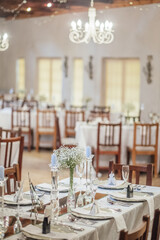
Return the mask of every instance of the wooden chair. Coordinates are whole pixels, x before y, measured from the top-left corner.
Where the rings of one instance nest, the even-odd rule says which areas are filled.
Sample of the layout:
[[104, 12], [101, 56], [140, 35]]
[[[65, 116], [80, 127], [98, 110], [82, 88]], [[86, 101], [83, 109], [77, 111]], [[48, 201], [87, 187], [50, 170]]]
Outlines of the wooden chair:
[[17, 137], [21, 136], [21, 128], [17, 129], [19, 130], [6, 129], [2, 129], [0, 126], [0, 137], [2, 138], [6, 138]]
[[111, 109], [110, 106], [100, 106], [94, 105], [93, 110], [93, 111], [104, 112], [110, 112]]
[[85, 121], [85, 116], [84, 111], [66, 111], [65, 114], [65, 137], [75, 137], [75, 132], [76, 122], [79, 121]]
[[[135, 172], [136, 182], [136, 184], [139, 184], [140, 182], [140, 173], [146, 173], [146, 185], [151, 186], [152, 184], [152, 174], [153, 176], [152, 164], [149, 164], [145, 165], [130, 165], [129, 168], [129, 182], [132, 183], [134, 175], [133, 173]], [[122, 168], [123, 164], [117, 164], [112, 161], [110, 161], [109, 164], [109, 174], [112, 172], [110, 171], [114, 172], [118, 172], [118, 176], [122, 179], [123, 179], [122, 176]]]
[[31, 128], [31, 122], [30, 109], [16, 109], [12, 108], [11, 125], [11, 127], [13, 131], [17, 131], [20, 127], [21, 129], [21, 133], [22, 135], [26, 135], [28, 136], [27, 143], [28, 151], [31, 151], [31, 147], [33, 140], [33, 132]]
[[116, 163], [120, 163], [121, 162], [120, 158], [121, 152], [121, 130], [122, 128], [121, 123], [117, 124], [112, 124], [98, 123], [97, 136], [97, 147], [95, 151], [96, 159], [96, 173], [100, 172], [98, 171], [108, 169], [108, 167], [105, 167], [99, 166], [99, 159], [100, 155], [115, 155], [116, 157]]
[[132, 162], [134, 166], [136, 163], [136, 155], [147, 155], [154, 156], [154, 174], [156, 178], [158, 170], [157, 168], [158, 154], [158, 138], [159, 124], [150, 124], [146, 123], [146, 124], [139, 123], [135, 123], [134, 126], [134, 131], [133, 148], [129, 147], [127, 147], [127, 164], [129, 164], [130, 156], [131, 153], [132, 155]]
[[56, 146], [57, 150], [60, 146], [72, 147], [76, 147], [77, 145], [76, 140], [75, 142], [75, 138], [61, 138], [61, 136], [59, 124], [59, 119], [60, 118], [56, 117], [56, 131], [57, 135]]
[[153, 222], [152, 233], [151, 240], [159, 240], [160, 232], [160, 209], [156, 209], [155, 212], [155, 214]]
[[19, 168], [19, 175], [21, 180], [22, 162], [23, 156], [24, 138], [22, 135], [21, 137], [11, 138], [1, 139], [0, 137], [0, 162], [4, 167], [5, 168], [13, 167], [14, 164], [18, 164]]
[[126, 231], [122, 230], [120, 233], [120, 235], [119, 240], [147, 240], [148, 238], [149, 226], [150, 220], [149, 216], [145, 216], [144, 215], [142, 224], [133, 230], [129, 233]]
[[108, 120], [106, 121], [110, 121], [110, 111], [105, 112], [97, 111], [90, 111], [89, 118], [88, 116], [88, 121], [93, 121], [97, 118], [99, 118], [103, 121]]
[[4, 96], [2, 95], [0, 95], [0, 109], [4, 108]]
[[18, 164], [14, 164], [13, 167], [5, 168], [5, 172], [4, 174], [6, 178], [7, 176], [7, 183], [5, 189], [5, 194], [11, 194], [15, 193], [16, 187], [16, 181], [20, 181], [19, 166]]
[[38, 101], [34, 99], [28, 100], [27, 101], [26, 97], [22, 103], [21, 107], [24, 107], [25, 106], [31, 109], [38, 109], [39, 105]]
[[43, 110], [39, 110], [38, 108], [37, 113], [37, 119], [36, 136], [36, 150], [39, 151], [40, 140], [40, 136], [44, 135], [48, 135], [53, 136], [53, 145], [52, 143], [53, 149], [56, 149], [56, 134], [57, 136], [56, 129], [56, 111], [54, 110], [47, 109]]

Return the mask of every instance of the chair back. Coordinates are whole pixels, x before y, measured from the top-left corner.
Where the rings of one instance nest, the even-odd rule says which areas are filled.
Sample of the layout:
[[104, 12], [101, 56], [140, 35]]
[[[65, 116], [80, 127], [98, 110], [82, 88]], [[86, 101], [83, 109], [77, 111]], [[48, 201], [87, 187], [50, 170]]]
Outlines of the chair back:
[[[136, 184], [139, 184], [140, 182], [140, 173], [146, 173], [146, 185], [150, 186], [152, 185], [152, 181], [153, 171], [152, 164], [149, 164], [145, 165], [129, 165], [129, 182], [131, 182], [132, 184], [134, 174], [132, 173], [135, 172], [136, 178]], [[123, 179], [122, 174], [122, 168], [123, 164], [116, 164], [112, 161], [110, 161], [109, 164], [109, 174], [112, 172], [110, 171], [114, 172], [118, 172], [118, 176], [122, 179]]]
[[12, 108], [11, 124], [11, 128], [14, 130], [19, 130], [17, 129], [21, 128], [22, 132], [25, 131], [30, 131], [31, 129], [30, 121], [31, 123], [30, 109], [16, 109]]
[[123, 230], [120, 233], [120, 235], [119, 240], [147, 240], [148, 238], [149, 224], [150, 220], [149, 216], [145, 216], [144, 215], [142, 224], [137, 227], [137, 228], [133, 230], [129, 233]]
[[34, 99], [29, 100], [25, 99], [24, 100], [21, 107], [24, 107], [25, 106], [31, 109], [38, 109], [39, 105], [38, 101]]
[[59, 124], [59, 119], [56, 115], [56, 134], [57, 132], [56, 139], [56, 148], [58, 149], [61, 145], [61, 136]]
[[37, 130], [46, 131], [50, 131], [54, 132], [55, 131], [56, 121], [56, 111], [51, 109], [49, 109], [41, 110], [37, 109]]
[[0, 137], [2, 138], [6, 138], [17, 137], [21, 136], [21, 128], [18, 128], [18, 130], [6, 129], [4, 129], [0, 128]]
[[13, 167], [11, 167], [5, 168], [5, 177], [7, 177], [7, 180], [5, 188], [5, 194], [11, 194], [15, 193], [16, 187], [16, 181], [20, 181], [19, 166], [18, 164], [14, 164]]
[[6, 168], [11, 167], [15, 164], [17, 164], [19, 165], [19, 169], [20, 177], [21, 178], [22, 161], [23, 153], [24, 141], [24, 137], [21, 136], [21, 137], [12, 138], [0, 139], [0, 164]]
[[79, 121], [83, 121], [85, 120], [85, 116], [84, 111], [66, 111], [65, 114], [65, 137], [75, 137], [75, 132], [76, 122]]
[[155, 214], [153, 222], [152, 233], [151, 240], [159, 240], [160, 232], [160, 209], [156, 209], [155, 212]]
[[121, 143], [121, 132], [122, 126], [121, 128], [121, 123], [116, 124], [108, 123], [98, 123], [98, 127], [97, 142], [97, 150], [100, 150], [101, 147], [109, 146], [110, 147], [118, 147], [120, 151]]
[[135, 123], [134, 126], [134, 137], [133, 148], [140, 147], [154, 147], [157, 151], [158, 145], [158, 135], [159, 125], [158, 123], [154, 124], [144, 123], [145, 124], [139, 123]]
[[103, 121], [107, 120], [108, 122], [110, 119], [110, 111], [90, 111], [90, 113], [88, 119], [90, 121], [92, 121], [98, 118], [99, 118]]

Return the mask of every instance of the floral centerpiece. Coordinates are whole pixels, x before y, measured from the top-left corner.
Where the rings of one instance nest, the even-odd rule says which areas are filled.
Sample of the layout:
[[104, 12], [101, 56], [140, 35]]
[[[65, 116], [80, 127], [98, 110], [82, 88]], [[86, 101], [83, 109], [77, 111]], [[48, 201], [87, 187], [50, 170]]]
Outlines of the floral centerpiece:
[[70, 171], [70, 187], [72, 191], [73, 189], [73, 178], [74, 170], [77, 164], [78, 166], [83, 160], [84, 162], [86, 158], [84, 150], [78, 147], [75, 147], [71, 148], [62, 146], [59, 149], [52, 151], [56, 154], [59, 168], [68, 168]]

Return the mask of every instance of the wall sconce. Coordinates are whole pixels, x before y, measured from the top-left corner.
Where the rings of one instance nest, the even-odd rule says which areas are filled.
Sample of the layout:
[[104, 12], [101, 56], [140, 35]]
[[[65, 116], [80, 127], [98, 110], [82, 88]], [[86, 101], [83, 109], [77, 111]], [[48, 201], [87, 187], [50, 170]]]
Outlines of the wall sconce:
[[89, 61], [89, 78], [92, 79], [93, 79], [93, 56], [90, 56]]
[[148, 84], [152, 83], [152, 70], [153, 70], [152, 66], [151, 61], [153, 58], [153, 56], [152, 55], [148, 55], [147, 58], [148, 62], [147, 62], [145, 67], [143, 67], [143, 71], [147, 78], [147, 82]]
[[65, 56], [64, 61], [64, 71], [65, 77], [68, 77], [68, 58], [69, 57]]

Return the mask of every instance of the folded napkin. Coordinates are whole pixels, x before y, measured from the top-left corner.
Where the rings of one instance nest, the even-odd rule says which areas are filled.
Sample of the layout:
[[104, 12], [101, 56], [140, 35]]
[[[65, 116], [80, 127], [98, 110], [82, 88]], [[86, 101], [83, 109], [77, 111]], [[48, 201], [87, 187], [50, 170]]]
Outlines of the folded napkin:
[[147, 193], [143, 192], [139, 192], [135, 191], [133, 193], [133, 197], [129, 198], [128, 199], [126, 195], [126, 191], [123, 192], [122, 190], [121, 192], [117, 192], [115, 193], [113, 192], [109, 195], [113, 198], [117, 200], [120, 200], [130, 202], [138, 202], [145, 201], [150, 198], [151, 198], [151, 195], [146, 192]]

